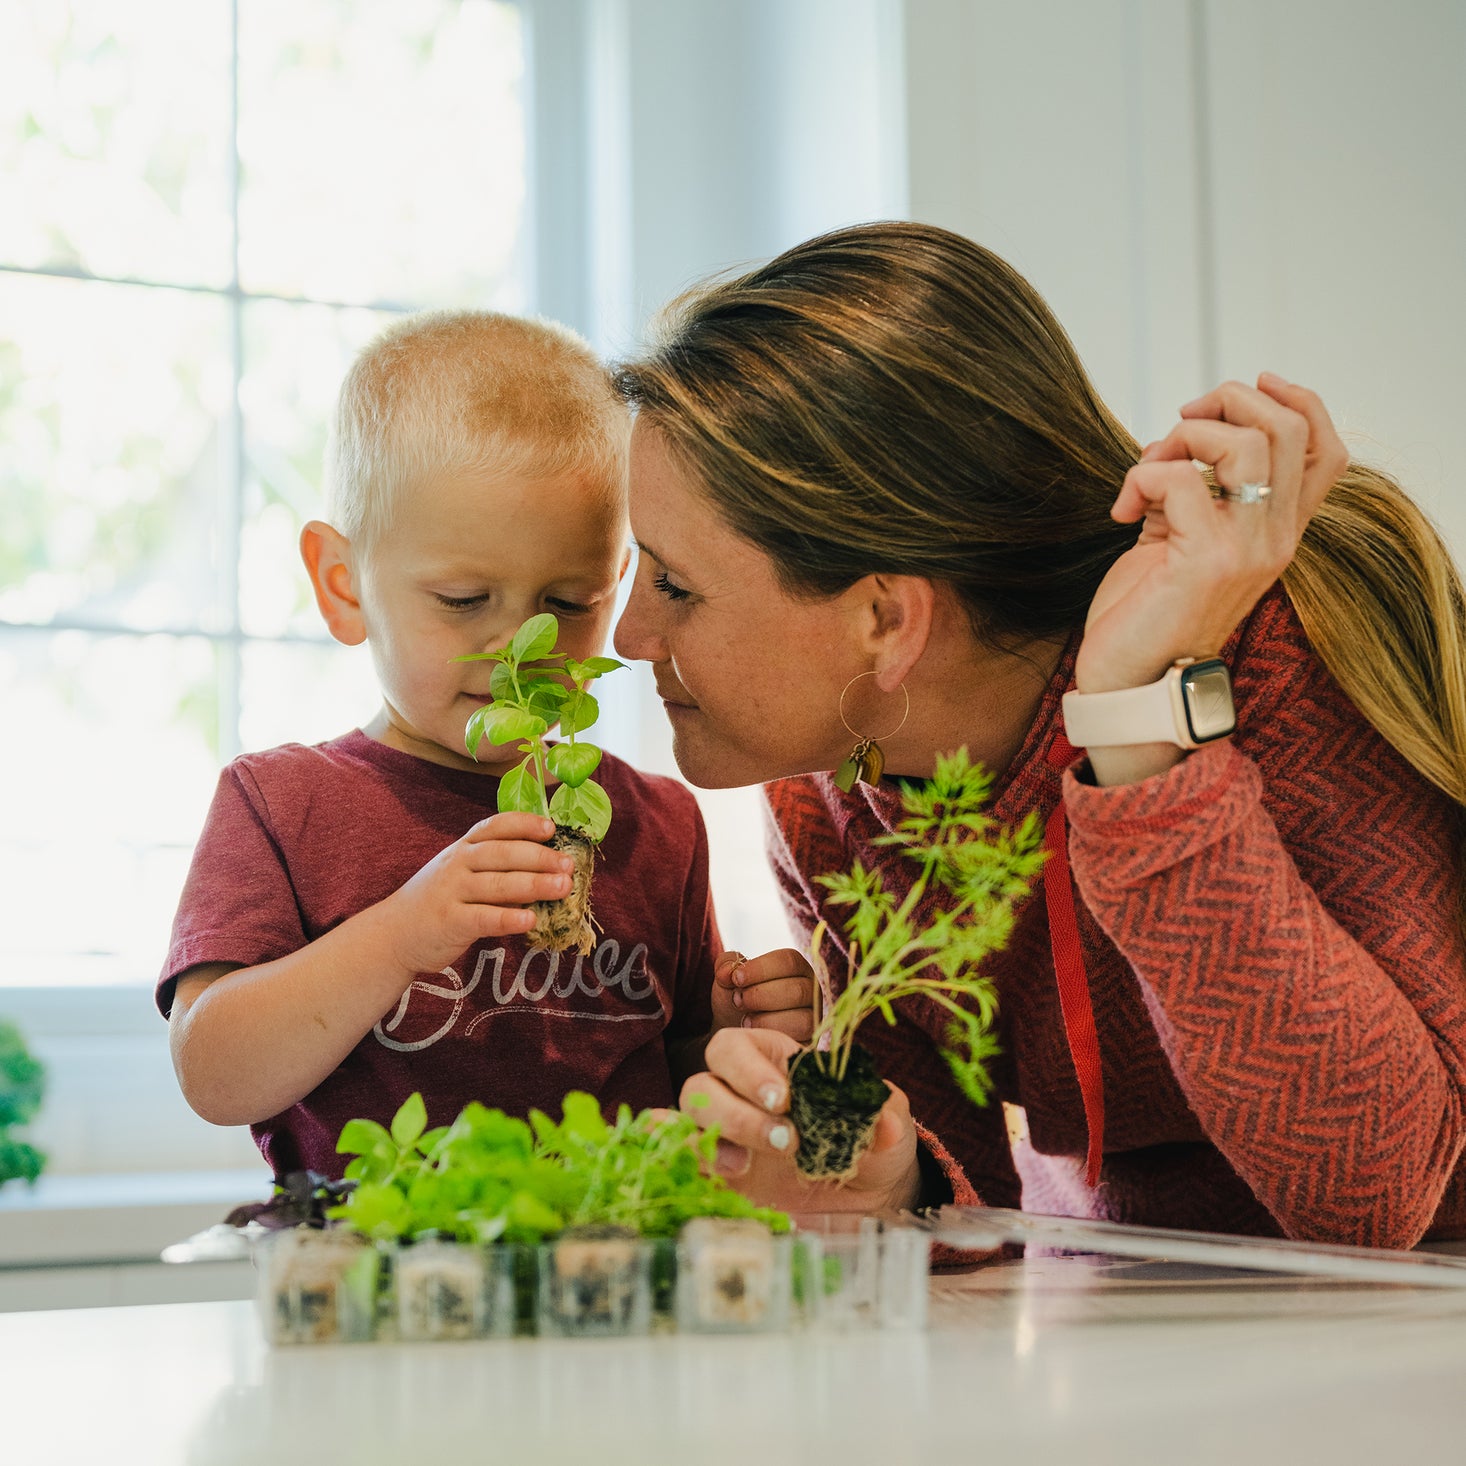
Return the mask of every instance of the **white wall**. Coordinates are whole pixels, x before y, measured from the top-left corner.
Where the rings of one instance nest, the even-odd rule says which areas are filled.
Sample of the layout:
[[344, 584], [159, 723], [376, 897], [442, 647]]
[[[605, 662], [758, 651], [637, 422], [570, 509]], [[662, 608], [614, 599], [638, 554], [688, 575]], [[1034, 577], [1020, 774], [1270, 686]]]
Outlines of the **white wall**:
[[1447, 457], [1466, 383], [1466, 7], [1450, 0], [1038, 0], [1020, 6], [987, 0], [907, 0], [906, 67], [911, 215], [969, 233], [1013, 261], [1052, 302], [1109, 401], [1143, 438], [1163, 432], [1178, 405], [1216, 380], [1270, 369], [1318, 389], [1360, 454], [1395, 469], [1466, 559], [1466, 502]]
[[[1466, 501], [1446, 457], [1466, 374], [1466, 5], [1452, 0], [807, 0], [588, 0], [598, 83], [588, 123], [600, 151], [588, 330], [612, 354], [632, 347], [656, 307], [705, 274], [758, 260], [812, 234], [852, 221], [901, 215], [952, 227], [997, 250], [1033, 280], [1068, 328], [1104, 396], [1143, 440], [1164, 432], [1181, 404], [1219, 379], [1270, 369], [1320, 390], [1358, 454], [1396, 470], [1466, 559]], [[747, 791], [702, 795], [714, 836], [717, 891], [729, 943], [751, 951], [785, 939], [761, 858], [757, 799]], [[609, 731], [607, 741], [648, 767], [672, 771], [669, 733], [644, 671], [637, 671], [639, 710]]]
[[[750, 265], [818, 232], [850, 222], [905, 214], [905, 148], [900, 5], [891, 0], [602, 0], [592, 13], [593, 43], [604, 69], [590, 124], [602, 174], [591, 222], [599, 261], [593, 315], [585, 329], [612, 356], [633, 349], [657, 308], [694, 282], [718, 271]], [[760, 796], [756, 790], [697, 791], [710, 830], [715, 898], [726, 944], [753, 953], [788, 944], [787, 930], [763, 853]], [[616, 699], [606, 698], [606, 744], [648, 769], [675, 774], [669, 730], [646, 666], [617, 675]]]

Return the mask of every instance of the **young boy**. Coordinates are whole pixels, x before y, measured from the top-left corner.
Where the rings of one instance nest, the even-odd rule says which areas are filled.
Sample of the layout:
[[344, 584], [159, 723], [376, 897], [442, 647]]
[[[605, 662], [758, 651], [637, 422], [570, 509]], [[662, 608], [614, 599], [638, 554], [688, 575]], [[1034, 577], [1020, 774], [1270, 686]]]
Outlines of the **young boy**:
[[713, 998], [718, 935], [708, 884], [707, 836], [688, 790], [606, 756], [596, 774], [615, 810], [594, 876], [599, 943], [588, 957], [528, 950], [529, 904], [569, 890], [569, 858], [544, 845], [554, 826], [538, 815], [496, 813], [497, 778], [518, 755], [484, 744], [478, 764], [463, 749], [466, 721], [488, 698], [489, 663], [453, 659], [504, 645], [523, 620], [545, 610], [558, 616], [562, 649], [582, 660], [601, 652], [628, 557], [624, 482], [629, 421], [602, 365], [574, 333], [550, 324], [482, 312], [439, 312], [408, 319], [386, 330], [355, 362], [342, 388], [329, 456], [332, 523], [307, 523], [300, 544], [321, 613], [337, 641], [370, 646], [384, 704], [366, 727], [312, 748], [294, 744], [239, 758], [224, 770], [186, 883], [157, 994], [185, 1098], [205, 1120], [250, 1126], [271, 1167], [341, 1173], [335, 1138], [355, 1115], [386, 1121], [412, 1090], [423, 1092], [432, 1125], [447, 1123], [471, 1098], [521, 1114], [536, 1106], [556, 1114], [567, 1089], [590, 1089], [607, 1107], [671, 1105], [713, 1026], [740, 1023], [724, 956]]

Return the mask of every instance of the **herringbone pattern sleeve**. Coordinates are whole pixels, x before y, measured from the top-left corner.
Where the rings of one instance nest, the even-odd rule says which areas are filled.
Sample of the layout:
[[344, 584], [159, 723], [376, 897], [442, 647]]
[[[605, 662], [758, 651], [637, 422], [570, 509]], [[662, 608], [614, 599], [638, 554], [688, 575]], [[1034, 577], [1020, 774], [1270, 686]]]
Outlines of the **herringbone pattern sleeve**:
[[1119, 789], [1095, 789], [1071, 770], [1064, 776], [1072, 870], [1082, 898], [1137, 976], [1167, 1060], [1205, 1133], [1289, 1236], [1381, 1246], [1413, 1246], [1434, 1219], [1466, 1140], [1466, 963], [1456, 917], [1457, 816], [1365, 722], [1314, 659], [1247, 660], [1238, 693], [1245, 734], [1192, 755], [1166, 776]]

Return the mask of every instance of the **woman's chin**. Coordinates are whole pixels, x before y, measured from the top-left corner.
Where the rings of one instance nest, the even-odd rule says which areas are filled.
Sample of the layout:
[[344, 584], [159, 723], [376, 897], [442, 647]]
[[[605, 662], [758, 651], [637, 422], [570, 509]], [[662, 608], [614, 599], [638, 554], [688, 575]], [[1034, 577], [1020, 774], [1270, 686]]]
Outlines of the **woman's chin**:
[[668, 706], [668, 715], [673, 728], [672, 749], [674, 759], [683, 778], [694, 787], [705, 789], [733, 788], [762, 782], [768, 775], [755, 768], [750, 768], [746, 755], [719, 749], [704, 737], [699, 737], [690, 724], [694, 722], [696, 710]]
[[711, 790], [753, 786], [776, 779], [805, 773], [810, 770], [796, 761], [783, 761], [774, 756], [723, 746], [698, 734], [691, 725], [695, 718], [673, 716], [670, 708], [669, 715], [673, 727], [672, 752], [681, 776], [694, 787]]

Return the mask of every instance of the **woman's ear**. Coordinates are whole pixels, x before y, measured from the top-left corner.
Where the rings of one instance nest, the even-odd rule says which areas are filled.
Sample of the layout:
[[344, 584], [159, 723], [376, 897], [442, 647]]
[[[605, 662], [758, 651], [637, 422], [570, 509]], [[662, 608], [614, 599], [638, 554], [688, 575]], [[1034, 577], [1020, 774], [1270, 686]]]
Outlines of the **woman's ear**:
[[878, 686], [884, 691], [894, 691], [902, 684], [927, 649], [935, 618], [936, 587], [925, 577], [899, 575], [872, 574], [862, 578], [851, 590], [860, 595], [861, 619]]
[[339, 531], [322, 521], [312, 520], [304, 526], [300, 539], [300, 551], [311, 581], [317, 605], [332, 636], [345, 645], [358, 645], [366, 640], [365, 622], [355, 586], [350, 543]]

